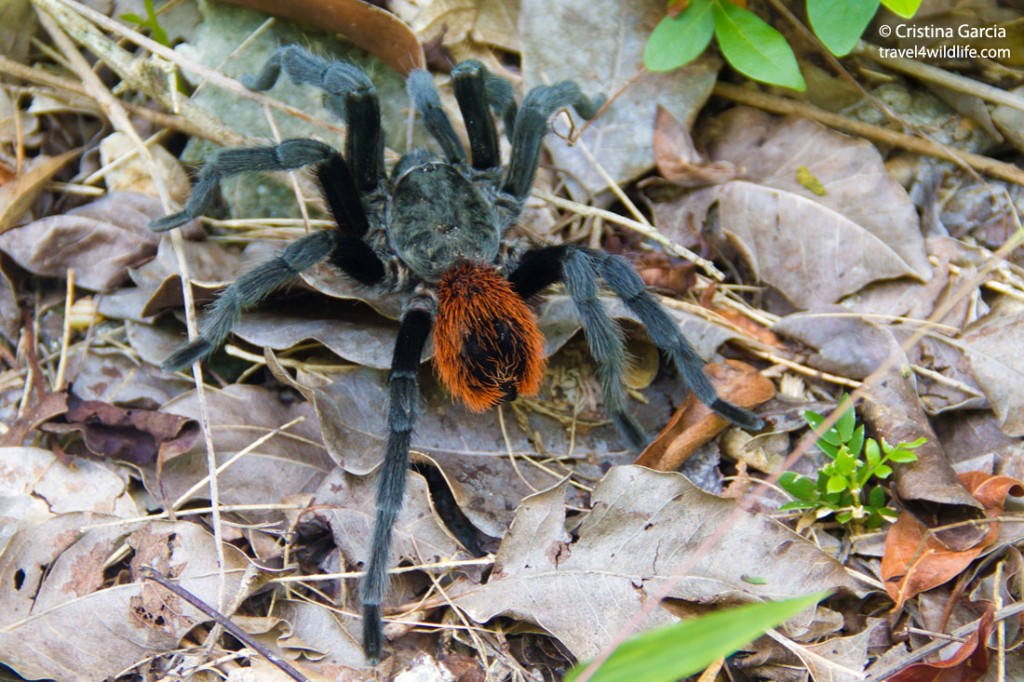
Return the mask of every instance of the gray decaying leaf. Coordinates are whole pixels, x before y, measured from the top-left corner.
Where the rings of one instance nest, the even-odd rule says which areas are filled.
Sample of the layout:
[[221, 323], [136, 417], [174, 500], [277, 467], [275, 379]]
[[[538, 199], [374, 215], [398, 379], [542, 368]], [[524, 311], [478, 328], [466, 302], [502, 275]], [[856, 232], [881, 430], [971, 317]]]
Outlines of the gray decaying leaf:
[[[497, 411], [474, 414], [453, 403], [444, 391], [422, 372], [422, 393], [412, 447], [435, 462], [450, 483], [459, 507], [474, 525], [489, 536], [501, 537], [522, 497], [549, 487], [570, 472], [564, 464], [540, 467], [533, 460], [584, 452], [588, 458], [575, 464], [576, 471], [595, 478], [601, 474], [595, 463], [623, 463], [632, 459], [610, 425], [588, 428], [578, 425], [574, 438], [570, 427], [525, 408], [520, 416], [514, 407], [504, 405], [506, 444]], [[350, 472], [361, 476], [376, 468], [384, 450], [386, 419], [386, 373], [359, 368], [345, 374], [327, 388], [314, 391], [314, 400], [327, 446], [340, 466]], [[656, 401], [636, 415], [652, 434], [668, 416], [667, 400]]]
[[[654, 472], [639, 466], [613, 467], [592, 493], [592, 509], [571, 539], [565, 528], [564, 485], [530, 497], [518, 510], [516, 518], [499, 551], [489, 583], [462, 592], [455, 602], [480, 623], [502, 614], [533, 621], [557, 637], [579, 659], [592, 657], [630, 622], [649, 599], [670, 584], [669, 597], [703, 603], [722, 603], [760, 599], [780, 599], [822, 590], [855, 586], [841, 565], [817, 547], [771, 519], [738, 510], [735, 501], [702, 492], [680, 474]], [[656, 607], [640, 627], [644, 629], [671, 622], [669, 613]], [[696, 553], [707, 542], [713, 543], [705, 554]]]
[[[112, 678], [148, 658], [176, 649], [184, 634], [208, 618], [155, 583], [141, 581], [141, 568], [152, 566], [207, 603], [216, 606], [219, 582], [217, 558], [212, 535], [195, 523], [151, 522], [130, 527], [119, 524], [82, 531], [83, 527], [119, 519], [97, 514], [67, 513], [17, 533], [9, 543], [0, 566], [0, 579], [6, 587], [0, 593], [0, 651], [4, 652], [4, 662], [28, 679], [47, 678], [99, 681]], [[224, 546], [226, 583], [225, 604], [232, 604], [248, 562], [240, 551], [230, 545]], [[125, 543], [130, 549], [129, 582], [108, 584], [105, 561]]]
[[1005, 434], [1011, 436], [1024, 436], [1024, 355], [1021, 350], [1021, 341], [1024, 337], [1024, 305], [1011, 299], [1003, 298], [993, 309], [992, 313], [975, 324], [963, 334], [963, 340], [976, 380], [988, 398]]
[[77, 286], [96, 291], [107, 291], [123, 283], [127, 278], [128, 268], [135, 267], [153, 258], [160, 238], [148, 229], [149, 220], [163, 214], [159, 200], [148, 195], [126, 192], [116, 192], [62, 215], [46, 217], [0, 235], [0, 248], [25, 269], [37, 275], [64, 278], [68, 269], [75, 269]]
[[[730, 161], [747, 169], [742, 178], [696, 192], [679, 200], [672, 219], [679, 225], [660, 225], [665, 234], [704, 223], [711, 208], [717, 205], [717, 225], [759, 279], [779, 290], [794, 305], [803, 309], [834, 302], [874, 281], [906, 276], [926, 281], [931, 275], [917, 214], [906, 192], [888, 174], [876, 149], [866, 141], [850, 138], [803, 119], [774, 117], [742, 107], [727, 112], [707, 126], [712, 132], [705, 144], [712, 161]], [[825, 195], [817, 195], [798, 181], [799, 166], [804, 166], [824, 187]]]
[[[280, 426], [298, 417], [304, 420], [266, 441], [219, 474], [221, 504], [273, 503], [291, 494], [313, 491], [335, 466], [321, 444], [321, 433], [310, 404], [283, 401], [280, 393], [254, 386], [235, 384], [220, 390], [206, 389], [213, 444], [220, 464]], [[208, 474], [205, 447], [201, 441], [187, 452], [164, 461], [161, 476], [155, 467], [143, 468], [144, 481], [153, 495], [169, 504]], [[168, 403], [161, 410], [199, 420], [199, 410], [195, 392], [190, 392]], [[194, 495], [201, 497], [207, 492], [205, 486]]]
[[[653, 73], [642, 70], [642, 55], [644, 46], [654, 27], [664, 16], [664, 3], [651, 0], [642, 1], [616, 0], [595, 3], [588, 0], [570, 0], [551, 4], [542, 0], [524, 0], [520, 16], [524, 88], [566, 80], [576, 81], [588, 97], [601, 93], [616, 98], [582, 135], [581, 142], [619, 184], [623, 184], [652, 168], [654, 161], [653, 144], [655, 109], [661, 103], [675, 118], [689, 125], [710, 94], [718, 69], [718, 61], [707, 57], [671, 73]], [[573, 189], [593, 194], [606, 188], [607, 184], [582, 151], [553, 136], [546, 142], [556, 166], [570, 172], [566, 180]]]

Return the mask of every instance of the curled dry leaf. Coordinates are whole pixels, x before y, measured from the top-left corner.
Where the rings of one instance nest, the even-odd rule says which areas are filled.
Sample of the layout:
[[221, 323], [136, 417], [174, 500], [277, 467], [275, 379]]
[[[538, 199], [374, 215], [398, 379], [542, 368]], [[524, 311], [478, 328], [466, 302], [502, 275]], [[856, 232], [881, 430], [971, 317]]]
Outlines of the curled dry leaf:
[[[592, 509], [572, 537], [565, 531], [564, 485], [530, 496], [517, 511], [515, 521], [502, 542], [488, 584], [462, 591], [454, 601], [479, 623], [504, 614], [533, 621], [555, 636], [579, 659], [591, 658], [628, 626], [646, 601], [673, 580], [670, 598], [707, 603], [785, 598], [854, 584], [841, 565], [811, 543], [770, 519], [738, 510], [735, 502], [703, 492], [680, 474], [654, 472], [639, 466], [613, 467], [592, 492]], [[645, 629], [669, 623], [672, 619], [668, 611], [656, 608], [639, 627]], [[714, 547], [691, 563], [697, 549], [714, 537]], [[727, 533], [715, 537], [725, 520], [735, 521]]]
[[978, 623], [977, 629], [969, 635], [952, 656], [935, 662], [916, 663], [907, 667], [888, 678], [888, 682], [975, 682], [984, 676], [989, 666], [989, 658], [987, 642], [994, 626], [994, 609], [988, 609]]
[[144, 409], [123, 408], [101, 401], [83, 400], [71, 393], [68, 397], [68, 409], [64, 416], [68, 423], [64, 424], [52, 423], [44, 426], [44, 430], [56, 433], [80, 432], [89, 451], [101, 457], [122, 460], [139, 465], [154, 465], [160, 453], [167, 457], [172, 457], [188, 450], [197, 440], [200, 434], [197, 423], [181, 416]]
[[[0, 184], [0, 233], [3, 233], [15, 226], [29, 209], [42, 190], [45, 184], [71, 160], [81, 154], [81, 150], [71, 150], [55, 157], [39, 156], [29, 162], [21, 175]], [[0, 15], [5, 10], [0, 9]]]
[[229, 2], [267, 14], [283, 17], [301, 23], [314, 26], [318, 29], [340, 33], [356, 45], [377, 57], [401, 74], [408, 75], [411, 70], [427, 68], [422, 47], [410, 28], [395, 15], [370, 3], [359, 0], [293, 0], [283, 3], [272, 0], [227, 0]]
[[[999, 539], [1001, 523], [994, 520], [982, 525], [984, 534], [972, 547], [959, 550], [951, 549], [945, 545], [921, 523], [910, 514], [902, 514], [894, 525], [888, 531], [881, 568], [882, 577], [886, 590], [895, 602], [894, 610], [898, 610], [906, 600], [919, 593], [945, 583], [959, 575], [972, 561]], [[994, 476], [980, 472], [970, 472], [960, 475], [960, 481], [984, 507], [985, 515], [991, 519], [1002, 516], [1006, 495], [1024, 496], [1024, 483], [1005, 476]]]
[[[805, 119], [779, 118], [740, 106], [711, 121], [705, 146], [712, 161], [729, 161], [747, 169], [741, 178], [689, 194], [673, 202], [672, 223], [658, 226], [668, 235], [704, 223], [710, 210], [716, 205], [719, 228], [760, 280], [776, 288], [797, 308], [810, 308], [834, 302], [874, 281], [907, 276], [926, 281], [931, 275], [917, 214], [905, 190], [889, 176], [877, 151], [870, 143], [842, 135]], [[827, 191], [823, 196], [812, 192], [797, 181], [797, 166], [806, 166]]]
[[697, 151], [689, 131], [667, 110], [659, 104], [656, 109], [653, 145], [655, 163], [660, 174], [672, 183], [682, 187], [699, 187], [718, 184], [735, 179], [744, 169], [729, 161], [709, 162]]
[[[699, 447], [712, 439], [729, 426], [726, 421], [694, 398], [691, 392], [677, 410], [668, 424], [637, 458], [635, 464], [648, 467], [658, 471], [673, 471], [683, 464]], [[762, 375], [752, 366], [735, 360], [725, 360], [724, 364], [713, 363], [706, 366], [706, 372], [721, 397], [741, 407], [754, 408], [775, 396], [774, 383]]]
[[116, 192], [62, 215], [46, 217], [0, 235], [0, 248], [22, 267], [36, 275], [59, 278], [64, 278], [68, 269], [75, 269], [77, 286], [95, 291], [106, 291], [117, 287], [127, 279], [129, 269], [154, 258], [160, 238], [148, 228], [149, 221], [163, 213], [159, 200], [151, 196], [128, 192]]
[[[90, 680], [111, 679], [146, 659], [176, 649], [183, 637], [207, 617], [154, 583], [140, 581], [142, 567], [152, 566], [210, 605], [216, 605], [220, 580], [213, 537], [199, 525], [185, 522], [153, 522], [126, 526], [113, 517], [75, 512], [63, 514], [18, 532], [10, 541], [0, 566], [0, 579], [6, 587], [0, 594], [0, 651], [4, 651], [4, 663], [28, 679], [44, 678]], [[248, 560], [234, 546], [224, 546], [225, 604], [234, 604]], [[130, 560], [121, 564], [126, 578], [115, 582], [108, 580], [106, 561], [126, 544]]]
[[67, 412], [67, 392], [63, 392], [47, 393], [9, 424], [6, 432], [0, 435], [0, 447], [19, 446], [23, 444], [28, 434], [41, 425]]

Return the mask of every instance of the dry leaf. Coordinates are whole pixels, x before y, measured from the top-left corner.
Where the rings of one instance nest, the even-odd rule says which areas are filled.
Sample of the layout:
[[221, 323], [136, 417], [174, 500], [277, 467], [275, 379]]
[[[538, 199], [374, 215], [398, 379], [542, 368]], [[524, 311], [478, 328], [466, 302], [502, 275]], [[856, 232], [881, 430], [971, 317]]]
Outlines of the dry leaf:
[[55, 157], [39, 156], [30, 161], [22, 174], [13, 180], [0, 184], [0, 235], [15, 226], [42, 191], [44, 184], [60, 171], [67, 162], [81, 154], [81, 150], [71, 150]]
[[[961, 550], [952, 550], [945, 546], [921, 523], [910, 514], [901, 514], [898, 520], [888, 531], [881, 569], [881, 574], [887, 591], [895, 602], [894, 610], [898, 610], [906, 600], [919, 593], [945, 583], [956, 577], [977, 557], [999, 538], [1000, 522], [992, 521], [984, 525], [985, 534], [973, 547]], [[991, 519], [1002, 515], [1005, 498], [1008, 494], [1024, 495], [1024, 484], [1010, 477], [989, 475], [982, 472], [969, 472], [960, 475], [960, 480], [984, 506], [986, 516]]]
[[[728, 426], [728, 422], [698, 401], [690, 394], [675, 413], [669, 423], [637, 458], [635, 464], [661, 471], [673, 471], [682, 465], [699, 447], [712, 439]], [[735, 360], [725, 360], [724, 364], [713, 363], [706, 366], [706, 372], [721, 397], [741, 407], [754, 408], [775, 396], [774, 383], [762, 375], [752, 366]]]
[[283, 3], [272, 0], [227, 0], [232, 4], [243, 6], [269, 15], [284, 17], [300, 23], [314, 26], [318, 29], [340, 33], [356, 45], [382, 60], [397, 72], [408, 75], [411, 70], [425, 68], [426, 63], [422, 48], [410, 28], [393, 14], [363, 0], [293, 0]]
[[698, 187], [717, 184], [733, 180], [744, 170], [730, 161], [708, 162], [698, 152], [688, 131], [671, 113], [659, 104], [656, 109], [653, 148], [655, 163], [662, 176], [674, 184], [683, 187]]
[[940, 661], [912, 664], [888, 678], [888, 682], [975, 682], [983, 676], [989, 667], [989, 656], [986, 644], [994, 624], [994, 610], [988, 609], [980, 620], [977, 628], [959, 647], [953, 656]]

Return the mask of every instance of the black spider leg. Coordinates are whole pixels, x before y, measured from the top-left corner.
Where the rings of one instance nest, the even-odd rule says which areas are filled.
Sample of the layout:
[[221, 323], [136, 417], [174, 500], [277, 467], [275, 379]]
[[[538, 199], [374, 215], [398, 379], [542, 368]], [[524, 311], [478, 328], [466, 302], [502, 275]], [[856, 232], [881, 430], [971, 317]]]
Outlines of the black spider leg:
[[439, 96], [431, 76], [427, 71], [417, 69], [410, 73], [407, 83], [408, 92], [414, 107], [423, 117], [425, 127], [440, 145], [448, 163], [453, 164], [464, 163], [466, 159], [464, 150], [447, 115], [442, 108]]
[[627, 400], [622, 378], [627, 363], [620, 329], [597, 298], [600, 278], [621, 299], [647, 329], [653, 343], [671, 358], [683, 378], [699, 400], [723, 417], [745, 429], [756, 430], [764, 426], [760, 417], [721, 398], [703, 372], [704, 362], [679, 330], [677, 325], [648, 291], [643, 281], [630, 263], [620, 256], [569, 245], [532, 250], [526, 253], [509, 279], [516, 291], [526, 299], [554, 282], [563, 281], [579, 313], [586, 338], [598, 366], [606, 408], [624, 439], [631, 448], [638, 451], [645, 447], [647, 438], [640, 426], [626, 411]]
[[365, 192], [374, 189], [384, 174], [384, 138], [381, 129], [379, 100], [373, 83], [360, 68], [348, 62], [323, 59], [298, 46], [287, 46], [278, 49], [267, 62], [259, 74], [243, 76], [240, 82], [249, 89], [261, 91], [272, 88], [283, 70], [295, 84], [310, 84], [325, 92], [324, 105], [340, 119], [348, 123], [349, 133], [346, 140], [345, 158], [352, 167], [358, 187]]
[[289, 245], [280, 255], [244, 273], [221, 293], [202, 317], [200, 337], [179, 348], [161, 364], [164, 371], [177, 371], [210, 354], [223, 343], [244, 308], [254, 305], [278, 287], [296, 278], [301, 272], [333, 256], [334, 263], [361, 283], [372, 284], [384, 276], [383, 264], [361, 238], [366, 232], [367, 222], [349, 171], [342, 157], [328, 145], [311, 140], [287, 140], [276, 147], [220, 150], [204, 167], [183, 211], [151, 222], [151, 229], [163, 230], [178, 226], [203, 213], [209, 203], [213, 189], [221, 178], [247, 172], [289, 170], [319, 163], [318, 173], [329, 205], [339, 224], [339, 229], [314, 232]]
[[376, 515], [372, 538], [371, 551], [361, 589], [363, 608], [363, 647], [368, 660], [375, 664], [379, 661], [383, 644], [381, 604], [388, 587], [388, 571], [393, 528], [402, 506], [406, 483], [411, 435], [416, 419], [416, 408], [419, 395], [418, 372], [423, 349], [433, 324], [433, 314], [423, 309], [411, 309], [402, 318], [394, 350], [389, 381], [388, 438], [383, 462], [378, 481]]
[[501, 161], [496, 130], [488, 106], [487, 77], [489, 73], [479, 61], [471, 60], [456, 65], [451, 74], [456, 98], [460, 107], [470, 144], [472, 167], [478, 170], [488, 170], [499, 166]]

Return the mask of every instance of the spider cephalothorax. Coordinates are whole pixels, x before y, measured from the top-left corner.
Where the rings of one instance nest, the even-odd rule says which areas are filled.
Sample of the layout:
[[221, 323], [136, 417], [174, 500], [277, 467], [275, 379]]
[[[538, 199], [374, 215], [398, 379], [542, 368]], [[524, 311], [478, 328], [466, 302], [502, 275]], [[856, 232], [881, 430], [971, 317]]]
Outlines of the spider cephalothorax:
[[[443, 109], [430, 74], [415, 70], [408, 79], [409, 95], [444, 157], [417, 148], [402, 156], [388, 175], [385, 170], [379, 102], [372, 82], [353, 64], [326, 61], [296, 46], [278, 49], [259, 75], [242, 80], [248, 88], [264, 90], [273, 86], [283, 69], [295, 83], [308, 83], [324, 90], [326, 106], [349, 124], [345, 155], [316, 140], [295, 139], [273, 146], [219, 151], [205, 166], [183, 211], [152, 222], [155, 231], [179, 226], [203, 213], [220, 178], [247, 172], [314, 167], [336, 229], [315, 232], [291, 244], [279, 256], [241, 275], [220, 294], [203, 319], [201, 336], [176, 351], [162, 364], [166, 370], [181, 370], [222, 345], [241, 311], [308, 269], [326, 260], [360, 284], [409, 295], [400, 320], [389, 379], [388, 438], [379, 480], [373, 539], [362, 585], [364, 650], [373, 662], [382, 654], [381, 603], [386, 592], [392, 528], [401, 506], [418, 395], [418, 370], [423, 350], [433, 330], [437, 373], [453, 396], [475, 412], [538, 391], [545, 366], [543, 339], [527, 300], [551, 284], [562, 281], [577, 310], [601, 379], [605, 407], [629, 448], [642, 450], [647, 438], [628, 410], [623, 378], [626, 359], [621, 331], [597, 298], [601, 281], [627, 305], [649, 332], [653, 342], [669, 356], [698, 398], [722, 416], [744, 428], [761, 428], [761, 418], [720, 398], [702, 372], [703, 362], [627, 261], [619, 256], [571, 245], [526, 250], [505, 235], [519, 216], [532, 184], [549, 118], [569, 105], [587, 119], [599, 108], [570, 81], [531, 89], [518, 108], [508, 82], [491, 74], [478, 62], [460, 63], [451, 77], [470, 141], [469, 160]], [[491, 110], [503, 118], [511, 144], [510, 164], [503, 170]]]

